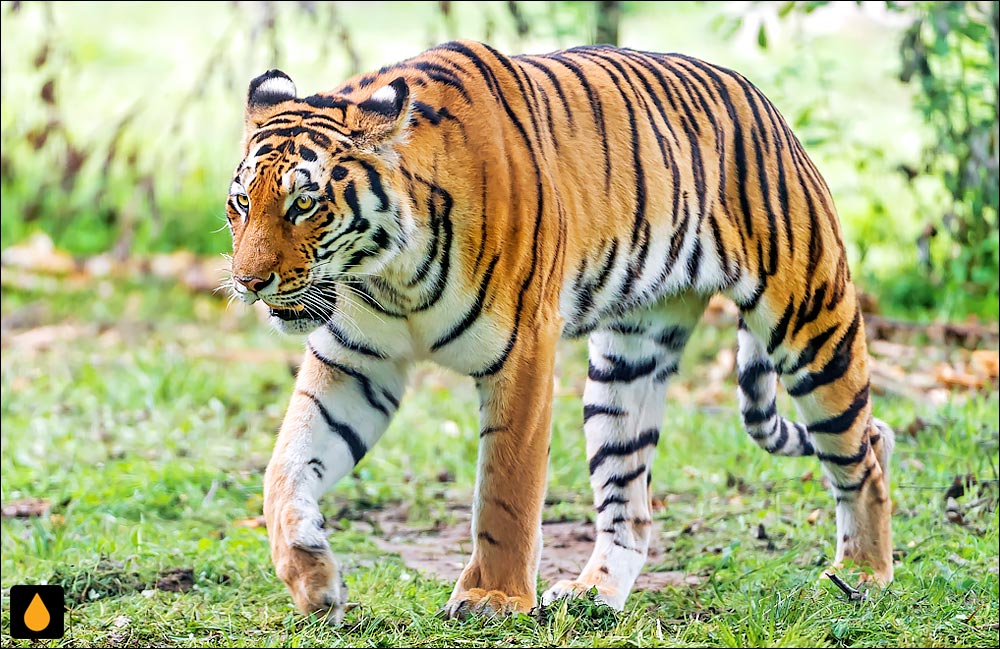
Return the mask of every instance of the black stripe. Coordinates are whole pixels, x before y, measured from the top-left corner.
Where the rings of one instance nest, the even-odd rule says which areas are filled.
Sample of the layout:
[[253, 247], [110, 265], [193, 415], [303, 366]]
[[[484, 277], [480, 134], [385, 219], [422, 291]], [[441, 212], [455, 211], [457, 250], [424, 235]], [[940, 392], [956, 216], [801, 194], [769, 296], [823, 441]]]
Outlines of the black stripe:
[[761, 395], [759, 388], [759, 382], [761, 378], [774, 372], [774, 368], [771, 362], [766, 358], [759, 357], [753, 359], [744, 366], [740, 367], [738, 373], [738, 380], [739, 388], [748, 399], [754, 402], [760, 401]]
[[605, 489], [613, 485], [620, 488], [624, 487], [642, 475], [646, 472], [646, 465], [642, 465], [627, 474], [614, 474], [607, 480], [603, 486]]
[[617, 261], [618, 239], [612, 239], [611, 246], [602, 256], [602, 267], [595, 279], [590, 282], [583, 282], [583, 276], [585, 271], [586, 259], [583, 260], [577, 279], [579, 290], [576, 300], [576, 311], [581, 320], [585, 320], [589, 313], [594, 302], [593, 297], [595, 292], [602, 290], [605, 286], [616, 261]]
[[[688, 281], [689, 285], [694, 283], [700, 267], [702, 252], [702, 246], [700, 234], [700, 225], [696, 227], [695, 236], [695, 243], [686, 261], [686, 266]], [[699, 213], [699, 223], [703, 215]]]
[[431, 186], [430, 209], [432, 213], [437, 209], [434, 200], [435, 195], [439, 196], [443, 202], [441, 208], [441, 218], [444, 234], [443, 244], [441, 248], [441, 258], [436, 276], [430, 293], [423, 302], [413, 308], [414, 312], [422, 311], [431, 307], [439, 300], [445, 289], [449, 275], [451, 259], [451, 249], [453, 237], [452, 223], [450, 217], [453, 204], [453, 200], [449, 192], [433, 185]]
[[787, 422], [783, 418], [779, 420], [779, 429], [780, 433], [778, 439], [772, 444], [765, 445], [765, 450], [769, 453], [774, 453], [782, 449], [785, 445], [789, 437], [788, 433]]
[[477, 538], [483, 540], [487, 542], [491, 545], [496, 546], [500, 544], [492, 535], [485, 531], [482, 531], [477, 534]]
[[595, 127], [602, 151], [604, 160], [605, 192], [610, 192], [611, 184], [611, 154], [607, 138], [607, 130], [604, 116], [604, 112], [600, 97], [588, 81], [588, 74], [574, 61], [561, 54], [553, 54], [540, 57], [548, 60], [552, 60], [566, 67], [575, 77], [587, 95], [589, 107], [593, 115]]
[[511, 504], [499, 498], [488, 498], [486, 502], [496, 505], [508, 514], [512, 518], [519, 520], [520, 518], [518, 514]]
[[607, 405], [589, 404], [585, 404], [583, 418], [584, 424], [595, 416], [601, 415], [613, 417], [625, 416], [626, 412], [619, 408]]
[[477, 294], [476, 300], [467, 314], [443, 336], [432, 344], [429, 351], [434, 352], [451, 342], [463, 334], [478, 318], [483, 308], [487, 291], [493, 275], [494, 269], [499, 259], [499, 254], [496, 254], [486, 269]]
[[468, 92], [457, 75], [457, 71], [436, 63], [425, 61], [411, 63], [412, 67], [423, 72], [432, 80], [455, 89], [461, 94], [467, 103], [472, 103], [472, 99]]
[[504, 429], [503, 427], [495, 426], [488, 426], [481, 429], [480, 434], [480, 438], [503, 431]]
[[793, 337], [804, 326], [814, 321], [818, 316], [822, 308], [825, 297], [827, 286], [826, 282], [822, 282], [815, 291], [809, 290], [800, 305], [796, 315], [796, 323], [792, 330]]
[[838, 415], [808, 425], [808, 430], [814, 434], [820, 433], [825, 434], [842, 434], [851, 429], [860, 413], [868, 403], [870, 384], [866, 384], [856, 395], [847, 409]]
[[864, 438], [858, 451], [854, 454], [850, 456], [843, 456], [838, 454], [834, 454], [819, 452], [816, 453], [817, 458], [822, 461], [832, 463], [841, 466], [853, 465], [859, 463], [865, 458], [869, 451], [870, 445], [868, 438]]
[[747, 426], [751, 426], [758, 425], [770, 420], [777, 415], [776, 403], [773, 399], [764, 409], [750, 408], [742, 412], [743, 423]]
[[784, 341], [793, 311], [793, 299], [790, 299], [780, 320], [772, 331], [770, 337], [767, 348], [768, 355], [771, 355]]
[[[872, 467], [870, 465], [865, 471], [860, 480], [854, 483], [850, 483], [846, 485], [842, 485], [834, 483], [835, 488], [840, 491], [859, 491], [867, 481], [872, 471]], [[838, 497], [838, 503], [840, 500]]]
[[310, 399], [314, 403], [331, 431], [341, 437], [349, 448], [355, 465], [363, 458], [367, 451], [365, 444], [355, 430], [347, 424], [333, 419], [327, 410], [316, 396], [308, 392], [299, 389], [298, 393]]
[[424, 280], [429, 273], [434, 262], [438, 258], [441, 241], [441, 236], [442, 220], [437, 210], [431, 197], [428, 203], [428, 228], [431, 233], [431, 239], [427, 253], [422, 255], [422, 259], [414, 274], [407, 282], [407, 286], [415, 286]]
[[354, 181], [350, 179], [345, 188], [343, 194], [353, 216], [352, 224], [348, 227], [352, 228], [363, 219]]
[[645, 173], [642, 162], [641, 144], [637, 119], [632, 100], [626, 94], [624, 88], [617, 76], [599, 62], [604, 62], [614, 67], [619, 73], [623, 81], [629, 84], [635, 98], [642, 98], [632, 85], [626, 72], [620, 63], [612, 58], [607, 57], [601, 49], [597, 51], [580, 51], [584, 55], [588, 55], [588, 58], [607, 73], [621, 95], [628, 115], [631, 137], [632, 160], [635, 186], [635, 205], [633, 211], [633, 222], [631, 240], [631, 247], [635, 247], [638, 241], [641, 227], [645, 220], [647, 197]]
[[812, 363], [818, 353], [833, 335], [839, 327], [839, 324], [835, 324], [811, 338], [800, 353], [794, 365], [783, 372], [787, 374], [794, 374], [811, 363]]
[[679, 365], [676, 361], [672, 363], [668, 363], [658, 370], [652, 380], [657, 383], [661, 383], [677, 372], [679, 368]]
[[797, 397], [808, 394], [818, 387], [834, 382], [843, 376], [853, 361], [852, 348], [859, 326], [860, 312], [856, 309], [853, 322], [838, 344], [827, 364], [819, 371], [808, 374], [787, 390], [790, 396]]
[[610, 506], [616, 504], [624, 505], [629, 503], [628, 499], [618, 495], [612, 495], [607, 498], [599, 505], [596, 508], [596, 512], [599, 514], [606, 510]]
[[520, 62], [526, 63], [542, 71], [548, 78], [554, 87], [557, 95], [562, 104], [571, 130], [575, 130], [574, 118], [560, 81], [557, 75], [549, 68], [533, 57], [527, 56], [514, 58]]
[[[590, 460], [589, 465], [590, 474], [594, 473], [604, 461], [613, 456], [623, 456], [630, 455], [650, 446], [655, 446], [659, 438], [660, 430], [655, 428], [641, 432], [637, 437], [621, 443], [607, 443], [602, 445]], [[643, 465], [642, 470], [646, 470]]]
[[635, 363], [614, 355], [605, 355], [604, 357], [612, 366], [608, 369], [600, 369], [589, 363], [588, 378], [594, 381], [603, 383], [614, 382], [631, 382], [638, 378], [651, 374], [656, 369], [657, 359], [643, 359]]
[[648, 329], [643, 325], [634, 323], [622, 322], [613, 322], [606, 325], [604, 328], [612, 332], [624, 335], [645, 335]]
[[377, 386], [373, 386], [373, 382], [366, 376], [353, 368], [339, 363], [319, 353], [308, 339], [306, 343], [308, 349], [318, 360], [331, 369], [338, 371], [354, 379], [358, 384], [364, 396], [370, 405], [377, 410], [383, 413], [386, 417], [390, 416], [390, 412], [382, 403], [378, 398], [376, 388], [383, 393], [386, 392]]
[[348, 339], [344, 333], [330, 320], [327, 324], [327, 329], [338, 344], [347, 349], [368, 356], [380, 359], [385, 359], [386, 355], [378, 350], [360, 343], [356, 343]]
[[312, 141], [323, 149], [327, 149], [331, 148], [332, 142], [329, 137], [322, 133], [313, 129], [303, 126], [297, 126], [290, 128], [271, 128], [259, 130], [254, 133], [251, 139], [253, 143], [260, 142], [271, 137], [284, 138], [292, 139], [303, 134], [307, 134]]
[[311, 467], [318, 479], [322, 480], [324, 476], [325, 466], [323, 462], [317, 458], [312, 458], [306, 463]]
[[365, 170], [371, 191], [375, 194], [379, 201], [378, 211], [383, 212], [387, 211], [389, 207], [389, 200], [382, 183], [380, 175], [373, 165], [366, 161], [358, 159], [357, 161]]

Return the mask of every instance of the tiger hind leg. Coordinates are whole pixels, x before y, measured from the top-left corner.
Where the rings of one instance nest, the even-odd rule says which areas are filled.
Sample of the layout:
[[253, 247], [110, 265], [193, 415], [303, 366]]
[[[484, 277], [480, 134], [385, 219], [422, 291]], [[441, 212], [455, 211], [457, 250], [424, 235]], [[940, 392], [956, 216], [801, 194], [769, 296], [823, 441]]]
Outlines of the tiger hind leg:
[[[806, 346], [795, 351], [786, 341], [774, 340], [776, 328], [759, 327], [752, 331], [741, 321], [737, 362], [740, 405], [745, 427], [752, 438], [767, 451], [781, 455], [816, 455], [829, 479], [836, 504], [837, 541], [834, 567], [841, 567], [847, 559], [866, 572], [861, 578], [886, 585], [893, 577], [888, 466], [895, 439], [891, 427], [872, 416], [864, 323], [855, 305], [851, 318], [842, 318], [835, 331], [812, 332], [805, 326]], [[805, 426], [784, 419], [776, 414], [774, 399], [778, 373], [807, 423]], [[762, 341], [765, 335], [771, 338], [770, 353]]]
[[590, 366], [584, 396], [584, 426], [596, 515], [595, 545], [590, 559], [576, 579], [559, 581], [543, 594], [543, 605], [568, 597], [579, 597], [596, 587], [598, 601], [621, 610], [646, 560], [652, 529], [649, 487], [651, 466], [664, 415], [666, 382], [677, 370], [681, 355], [690, 333], [705, 308], [706, 301], [696, 295], [661, 303], [652, 309], [629, 314], [591, 334], [589, 342]]

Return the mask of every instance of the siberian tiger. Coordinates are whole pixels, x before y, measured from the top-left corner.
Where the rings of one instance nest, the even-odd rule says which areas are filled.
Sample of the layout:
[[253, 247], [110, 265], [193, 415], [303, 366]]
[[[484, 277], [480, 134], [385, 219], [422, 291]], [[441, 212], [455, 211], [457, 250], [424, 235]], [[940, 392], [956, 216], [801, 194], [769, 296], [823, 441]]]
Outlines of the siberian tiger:
[[[472, 515], [472, 555], [443, 611], [450, 617], [527, 611], [537, 605], [536, 576], [541, 548], [540, 526], [548, 458], [555, 347], [559, 338], [589, 335], [590, 366], [583, 401], [583, 420], [596, 515], [596, 547], [579, 577], [554, 583], [542, 596], [543, 604], [596, 589], [599, 600], [621, 610], [646, 557], [650, 538], [650, 465], [664, 415], [665, 387], [710, 296], [721, 292], [740, 307], [737, 366], [741, 417], [753, 441], [772, 454], [817, 456], [836, 498], [836, 564], [850, 558], [880, 585], [893, 579], [888, 471], [893, 431], [872, 415], [864, 328], [831, 195], [819, 172], [772, 103], [741, 74], [687, 56], [602, 47], [582, 47], [541, 55], [506, 56], [484, 43], [451, 41], [400, 63], [350, 79], [334, 91], [299, 98], [292, 79], [275, 69], [252, 80], [246, 99], [242, 157], [231, 184], [226, 210], [233, 239], [232, 289], [247, 302], [264, 301], [276, 329], [307, 334], [305, 356], [264, 480], [264, 507], [273, 563], [300, 609], [339, 619], [346, 594], [323, 530], [318, 498], [353, 468], [382, 436], [399, 405], [409, 365], [425, 358], [474, 378], [480, 398], [479, 460]], [[780, 377], [806, 423], [794, 423], [775, 412], [776, 381]]]

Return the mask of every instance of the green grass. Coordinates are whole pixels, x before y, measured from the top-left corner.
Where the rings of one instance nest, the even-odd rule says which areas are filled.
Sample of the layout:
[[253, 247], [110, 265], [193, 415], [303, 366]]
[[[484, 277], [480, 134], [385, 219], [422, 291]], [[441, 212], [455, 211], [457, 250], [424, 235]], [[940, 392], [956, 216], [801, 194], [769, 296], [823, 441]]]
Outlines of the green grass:
[[[696, 394], [670, 403], [655, 465], [653, 491], [668, 504], [655, 515], [657, 554], [647, 570], [678, 570], [703, 577], [701, 584], [635, 594], [621, 615], [584, 602], [555, 607], [536, 617], [446, 622], [435, 617], [453, 585], [405, 567], [398, 556], [381, 553], [364, 521], [383, 508], [405, 508], [414, 527], [449, 519], [446, 504], [471, 500], [476, 448], [475, 395], [471, 382], [426, 366], [417, 368], [401, 410], [382, 443], [322, 503], [333, 524], [332, 547], [344, 563], [351, 600], [360, 602], [338, 630], [297, 613], [270, 564], [265, 530], [234, 524], [260, 513], [262, 473], [292, 385], [290, 368], [301, 342], [270, 334], [249, 309], [167, 284], [98, 280], [2, 291], [2, 500], [47, 497], [53, 506], [47, 517], [2, 520], [3, 646], [30, 646], [9, 636], [9, 587], [21, 583], [58, 582], [66, 586], [70, 611], [64, 640], [35, 643], [44, 646], [302, 646], [565, 646], [996, 646], [998, 641], [997, 392], [933, 407], [882, 396], [875, 404], [879, 415], [900, 431], [894, 463], [896, 582], [863, 603], [850, 602], [821, 574], [834, 552], [833, 506], [813, 459], [770, 458], [740, 430], [731, 376], [720, 398], [696, 397], [719, 348], [735, 345], [732, 327], [701, 328], [686, 353], [684, 370], [673, 391]], [[548, 514], [582, 521], [592, 517], [578, 397], [585, 373], [584, 345], [570, 342], [562, 347], [553, 432]], [[982, 482], [960, 499], [966, 524], [949, 523], [943, 495], [955, 476], [968, 474]], [[191, 568], [195, 587], [179, 593], [153, 589], [161, 571]], [[929, 423], [913, 436], [903, 432], [918, 415]], [[758, 524], [764, 524], [768, 540], [756, 539]], [[454, 482], [439, 482], [442, 471], [454, 475]]]

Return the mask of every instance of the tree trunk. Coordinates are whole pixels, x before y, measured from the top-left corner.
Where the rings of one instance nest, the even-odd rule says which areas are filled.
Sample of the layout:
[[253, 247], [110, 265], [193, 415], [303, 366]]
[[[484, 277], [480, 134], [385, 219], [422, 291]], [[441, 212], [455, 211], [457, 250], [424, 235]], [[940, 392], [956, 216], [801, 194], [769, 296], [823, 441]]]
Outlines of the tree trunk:
[[619, 39], [619, 27], [623, 2], [619, 1], [602, 0], [598, 3], [596, 25], [595, 44], [601, 44], [618, 45]]

